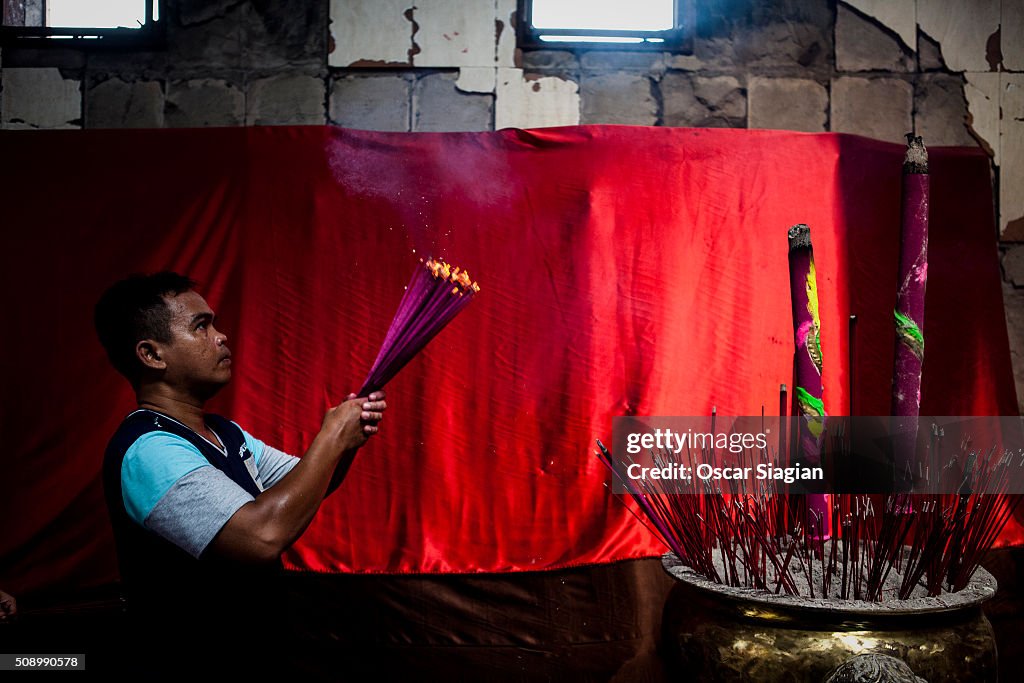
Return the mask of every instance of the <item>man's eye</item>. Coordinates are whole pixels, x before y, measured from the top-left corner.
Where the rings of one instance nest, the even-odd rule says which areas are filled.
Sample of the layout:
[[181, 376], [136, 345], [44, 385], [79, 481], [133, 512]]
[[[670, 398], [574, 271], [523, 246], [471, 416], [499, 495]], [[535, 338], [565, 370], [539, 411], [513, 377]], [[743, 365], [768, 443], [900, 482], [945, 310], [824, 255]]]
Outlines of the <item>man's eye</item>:
[[207, 326], [207, 324], [205, 323], [199, 323], [196, 328], [198, 330], [204, 330]]

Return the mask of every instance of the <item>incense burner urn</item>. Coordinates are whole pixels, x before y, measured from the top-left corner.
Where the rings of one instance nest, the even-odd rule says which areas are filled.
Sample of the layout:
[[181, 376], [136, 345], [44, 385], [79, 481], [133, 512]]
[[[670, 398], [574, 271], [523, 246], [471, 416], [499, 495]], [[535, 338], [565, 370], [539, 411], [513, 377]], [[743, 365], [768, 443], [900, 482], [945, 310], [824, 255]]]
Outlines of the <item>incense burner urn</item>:
[[[875, 603], [781, 595], [753, 589], [729, 587], [714, 583], [681, 564], [673, 553], [662, 556], [663, 568], [677, 580], [666, 601], [662, 627], [667, 659], [675, 679], [698, 681], [916, 681], [996, 681], [997, 661], [994, 632], [980, 605], [996, 593], [996, 580], [980, 567], [967, 587], [956, 594]], [[861, 669], [851, 676], [850, 669]]]

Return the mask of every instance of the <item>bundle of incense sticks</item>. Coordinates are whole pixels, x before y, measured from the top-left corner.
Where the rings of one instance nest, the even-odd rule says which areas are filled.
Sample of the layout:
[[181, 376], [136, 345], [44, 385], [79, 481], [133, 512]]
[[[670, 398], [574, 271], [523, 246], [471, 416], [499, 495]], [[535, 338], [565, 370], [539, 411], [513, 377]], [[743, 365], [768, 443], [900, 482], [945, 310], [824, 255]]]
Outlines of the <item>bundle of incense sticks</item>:
[[396, 312], [377, 357], [358, 395], [365, 396], [382, 388], [445, 327], [474, 297], [481, 287], [469, 277], [468, 273], [443, 261], [428, 258], [417, 267]]
[[[1011, 481], [1019, 481], [1024, 462], [1019, 454], [975, 450], [964, 441], [948, 455], [950, 466], [962, 462], [964, 483], [956, 494], [872, 494], [832, 493], [835, 508], [830, 539], [819, 518], [800, 515], [799, 496], [780, 494], [771, 484], [760, 484], [752, 489], [734, 479], [719, 485], [693, 478], [688, 481], [624, 477], [633, 458], [618, 460], [600, 440], [597, 455], [628, 493], [628, 498], [617, 497], [638, 520], [688, 566], [715, 583], [811, 597], [875, 602], [952, 593], [965, 588], [1023, 496], [1011, 494]], [[712, 462], [714, 453], [706, 449], [699, 454], [652, 452], [653, 464], [659, 468], [678, 462], [693, 469], [695, 462]], [[827, 436], [822, 453], [836, 452], [837, 457], [848, 457], [842, 437]], [[744, 466], [773, 459], [770, 452], [746, 451], [737, 463]], [[945, 456], [939, 435], [930, 446]]]

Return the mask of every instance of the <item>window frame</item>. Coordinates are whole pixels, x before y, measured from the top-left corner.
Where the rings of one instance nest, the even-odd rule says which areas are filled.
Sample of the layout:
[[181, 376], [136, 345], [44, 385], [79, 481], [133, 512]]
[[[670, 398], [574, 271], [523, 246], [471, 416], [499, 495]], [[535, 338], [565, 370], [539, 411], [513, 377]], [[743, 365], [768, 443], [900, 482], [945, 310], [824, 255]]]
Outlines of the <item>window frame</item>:
[[[532, 26], [533, 0], [517, 0], [517, 47], [524, 50], [560, 50], [651, 51], [669, 52], [681, 54], [692, 54], [696, 13], [695, 0], [674, 0], [674, 28], [663, 31], [609, 30], [595, 29], [547, 29], [540, 31]], [[545, 42], [540, 39], [540, 34], [551, 34], [592, 37], [611, 36], [662, 38], [664, 42], [619, 43], [591, 41], [571, 41]]]
[[[58, 27], [46, 26], [9, 26], [3, 23], [6, 18], [6, 4], [0, 0], [0, 46], [15, 48], [71, 48], [75, 49], [92, 48], [104, 49], [117, 48], [157, 48], [165, 46], [166, 6], [165, 0], [143, 0], [145, 20], [139, 28]], [[154, 18], [154, 10], [158, 10], [159, 20]]]

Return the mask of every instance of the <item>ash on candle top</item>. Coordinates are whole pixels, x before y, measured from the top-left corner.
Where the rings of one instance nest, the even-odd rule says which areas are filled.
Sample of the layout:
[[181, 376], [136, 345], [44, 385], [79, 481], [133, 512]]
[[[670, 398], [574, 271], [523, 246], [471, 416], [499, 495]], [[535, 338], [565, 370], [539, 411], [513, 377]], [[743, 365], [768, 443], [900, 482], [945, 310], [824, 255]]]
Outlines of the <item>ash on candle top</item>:
[[790, 250], [794, 250], [802, 248], [811, 248], [810, 231], [809, 225], [803, 224], [796, 224], [789, 229], [788, 234], [789, 246]]
[[903, 166], [903, 174], [928, 174], [928, 155], [927, 150], [923, 143], [922, 137], [907, 133], [907, 149], [905, 155]]

